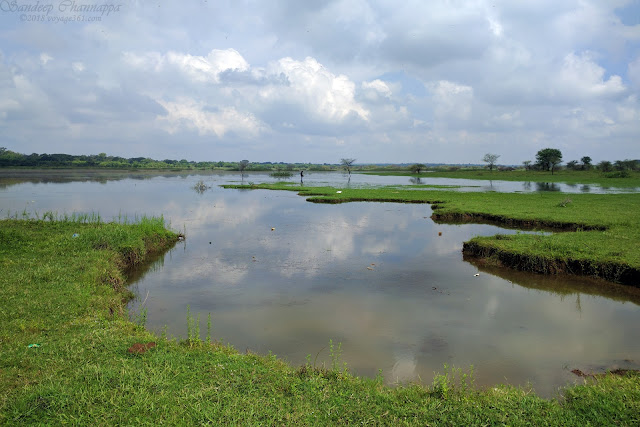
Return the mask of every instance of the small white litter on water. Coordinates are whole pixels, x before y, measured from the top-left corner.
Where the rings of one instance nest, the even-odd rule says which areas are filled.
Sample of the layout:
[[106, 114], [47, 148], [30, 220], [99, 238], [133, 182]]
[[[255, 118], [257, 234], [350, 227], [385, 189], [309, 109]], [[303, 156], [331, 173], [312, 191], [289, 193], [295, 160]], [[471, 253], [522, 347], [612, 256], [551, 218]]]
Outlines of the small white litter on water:
[[479, 275], [479, 273], [477, 273], [473, 276], [478, 277]]

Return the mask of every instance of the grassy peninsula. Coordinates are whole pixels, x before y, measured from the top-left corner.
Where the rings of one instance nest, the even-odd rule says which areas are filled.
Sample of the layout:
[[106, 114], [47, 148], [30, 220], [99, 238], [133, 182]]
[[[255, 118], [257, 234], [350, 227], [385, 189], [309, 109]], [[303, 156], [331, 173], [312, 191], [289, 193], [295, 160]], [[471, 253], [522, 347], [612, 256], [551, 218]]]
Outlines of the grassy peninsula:
[[228, 346], [196, 337], [180, 342], [159, 337], [144, 329], [141, 317], [131, 322], [123, 306], [130, 295], [124, 286], [123, 268], [142, 262], [149, 254], [171, 246], [178, 236], [165, 229], [161, 219], [145, 219], [136, 224], [110, 224], [74, 219], [70, 220], [5, 220], [0, 222], [0, 297], [3, 302], [0, 312], [0, 424], [171, 424], [232, 424], [255, 425], [292, 424], [313, 425], [344, 424], [422, 425], [553, 424], [573, 425], [596, 424], [634, 424], [640, 422], [640, 375], [633, 372], [584, 379], [585, 383], [564, 390], [560, 399], [545, 400], [524, 389], [500, 386], [478, 391], [470, 387], [473, 379], [454, 369], [436, 378], [432, 387], [413, 385], [389, 388], [381, 380], [352, 377], [339, 363], [337, 352], [333, 365], [292, 367], [270, 355], [240, 354]]

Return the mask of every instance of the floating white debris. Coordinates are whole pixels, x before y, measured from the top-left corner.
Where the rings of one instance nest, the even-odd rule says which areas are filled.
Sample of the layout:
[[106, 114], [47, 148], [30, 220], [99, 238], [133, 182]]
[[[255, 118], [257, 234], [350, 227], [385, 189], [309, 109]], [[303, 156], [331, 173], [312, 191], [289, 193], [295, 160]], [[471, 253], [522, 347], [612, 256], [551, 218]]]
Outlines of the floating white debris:
[[477, 273], [473, 276], [478, 277], [479, 275], [479, 273]]

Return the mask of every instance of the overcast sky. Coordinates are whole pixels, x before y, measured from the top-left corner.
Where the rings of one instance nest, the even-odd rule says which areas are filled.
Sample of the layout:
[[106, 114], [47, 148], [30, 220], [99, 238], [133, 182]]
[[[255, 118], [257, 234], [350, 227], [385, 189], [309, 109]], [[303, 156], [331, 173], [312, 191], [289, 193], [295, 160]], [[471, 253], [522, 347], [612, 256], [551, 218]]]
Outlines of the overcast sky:
[[499, 164], [516, 164], [533, 159], [540, 148], [560, 148], [566, 161], [589, 155], [596, 161], [640, 158], [640, 0], [496, 0], [373, 1], [365, 0], [319, 1], [287, 0], [265, 1], [220, 0], [178, 1], [80, 0], [0, 0], [0, 145], [19, 152], [94, 154], [197, 160], [235, 160], [334, 163], [347, 156], [361, 163], [408, 162], [479, 163], [486, 152], [500, 154]]

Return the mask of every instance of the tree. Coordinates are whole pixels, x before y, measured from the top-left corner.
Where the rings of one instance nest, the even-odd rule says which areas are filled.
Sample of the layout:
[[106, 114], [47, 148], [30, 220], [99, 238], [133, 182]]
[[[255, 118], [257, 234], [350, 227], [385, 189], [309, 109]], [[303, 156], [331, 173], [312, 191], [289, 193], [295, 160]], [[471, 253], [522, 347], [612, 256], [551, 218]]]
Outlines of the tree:
[[556, 166], [562, 162], [562, 154], [560, 150], [552, 148], [546, 148], [539, 151], [536, 155], [536, 160], [538, 165], [544, 170], [551, 170], [552, 176]]
[[530, 170], [531, 168], [531, 160], [525, 160], [527, 161], [523, 161], [523, 164], [525, 168], [525, 170]]
[[609, 161], [602, 161], [596, 166], [603, 172], [610, 172], [612, 169], [612, 163]]
[[241, 160], [238, 164], [238, 169], [241, 173], [243, 176], [243, 173], [250, 163], [249, 160]]
[[568, 169], [577, 170], [578, 168], [578, 161], [574, 160], [570, 161], [566, 165]]
[[585, 156], [581, 158], [582, 166], [582, 168], [587, 170], [591, 168], [592, 164], [592, 160], [591, 157], [587, 156]]
[[414, 173], [418, 174], [422, 171], [420, 170], [426, 169], [426, 165], [417, 163], [409, 167], [410, 171]]
[[492, 171], [494, 167], [496, 162], [500, 156], [500, 155], [488, 153], [486, 154], [485, 154], [482, 160], [483, 162], [487, 163], [489, 168], [491, 172]]
[[344, 158], [342, 159], [341, 160], [341, 164], [348, 172], [350, 176], [351, 173], [351, 168], [356, 159], [350, 158]]

